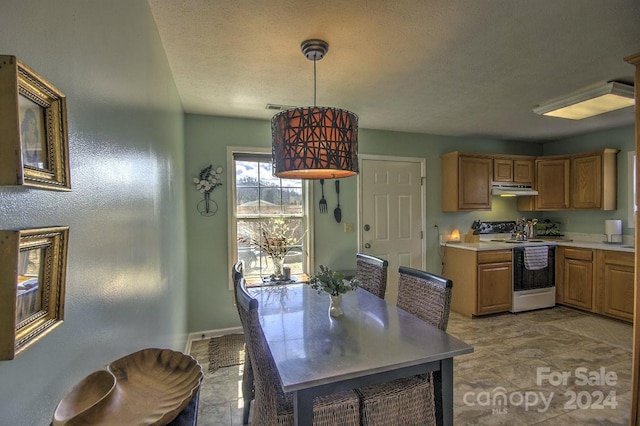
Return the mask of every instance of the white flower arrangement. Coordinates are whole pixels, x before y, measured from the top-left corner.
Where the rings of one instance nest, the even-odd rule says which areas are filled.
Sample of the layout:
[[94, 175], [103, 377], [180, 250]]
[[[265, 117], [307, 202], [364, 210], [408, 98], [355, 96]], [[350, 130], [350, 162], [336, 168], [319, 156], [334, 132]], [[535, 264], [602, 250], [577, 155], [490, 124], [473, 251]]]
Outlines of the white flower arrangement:
[[222, 178], [223, 168], [219, 165], [214, 171], [212, 165], [209, 165], [202, 170], [197, 178], [193, 178], [193, 182], [196, 186], [196, 188], [200, 193], [208, 194], [212, 191], [217, 187], [222, 185], [221, 176]]

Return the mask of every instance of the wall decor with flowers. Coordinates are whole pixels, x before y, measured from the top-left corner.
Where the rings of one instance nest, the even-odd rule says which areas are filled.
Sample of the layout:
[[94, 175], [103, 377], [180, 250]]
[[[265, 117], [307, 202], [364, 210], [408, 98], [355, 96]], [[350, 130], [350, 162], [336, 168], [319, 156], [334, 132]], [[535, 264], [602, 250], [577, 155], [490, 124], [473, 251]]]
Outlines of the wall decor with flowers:
[[211, 192], [216, 188], [223, 185], [221, 181], [223, 171], [223, 167], [219, 166], [214, 169], [212, 165], [210, 165], [201, 170], [198, 177], [193, 178], [193, 182], [199, 192], [203, 193], [204, 199], [197, 204], [197, 209], [200, 214], [204, 216], [214, 216], [218, 210], [218, 204], [213, 200], [210, 197]]

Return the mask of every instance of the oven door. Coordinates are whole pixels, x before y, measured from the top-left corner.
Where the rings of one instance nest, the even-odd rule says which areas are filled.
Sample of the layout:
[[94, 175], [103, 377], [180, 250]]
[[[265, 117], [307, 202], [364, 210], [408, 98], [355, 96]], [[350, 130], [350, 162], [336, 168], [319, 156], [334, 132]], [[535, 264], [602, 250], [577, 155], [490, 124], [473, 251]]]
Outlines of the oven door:
[[544, 308], [555, 307], [555, 246], [548, 246], [547, 263], [546, 268], [533, 270], [527, 268], [524, 257], [525, 253], [525, 247], [514, 247], [514, 278], [513, 283], [514, 287], [511, 312], [520, 312]]
[[547, 268], [532, 270], [526, 268], [525, 261], [525, 246], [519, 246], [513, 248], [514, 262], [514, 271], [513, 288], [514, 292], [544, 288], [555, 287], [555, 246], [544, 246], [548, 248]]

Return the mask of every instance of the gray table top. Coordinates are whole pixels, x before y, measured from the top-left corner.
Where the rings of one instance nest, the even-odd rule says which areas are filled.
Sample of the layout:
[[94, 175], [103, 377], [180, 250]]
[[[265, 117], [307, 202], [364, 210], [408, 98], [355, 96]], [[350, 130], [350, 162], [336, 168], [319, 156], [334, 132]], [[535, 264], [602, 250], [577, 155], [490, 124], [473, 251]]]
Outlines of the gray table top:
[[472, 347], [435, 327], [360, 288], [343, 296], [344, 315], [335, 319], [329, 316], [330, 297], [326, 294], [320, 294], [303, 283], [294, 285], [263, 287], [249, 289], [252, 296], [258, 298], [260, 320], [267, 341], [280, 375], [284, 392], [291, 392], [325, 384], [390, 371], [404, 367], [413, 366], [473, 352]]

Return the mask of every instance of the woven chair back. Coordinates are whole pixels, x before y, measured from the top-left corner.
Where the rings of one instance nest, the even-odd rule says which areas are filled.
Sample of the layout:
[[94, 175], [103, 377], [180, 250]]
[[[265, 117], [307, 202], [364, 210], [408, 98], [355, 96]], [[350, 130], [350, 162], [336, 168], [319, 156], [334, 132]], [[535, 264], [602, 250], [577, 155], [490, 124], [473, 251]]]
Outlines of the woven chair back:
[[397, 306], [428, 322], [446, 332], [449, 317], [452, 287], [453, 284], [451, 280], [423, 271], [406, 267], [399, 267], [398, 296]]
[[234, 285], [234, 290], [236, 286], [237, 287], [240, 278], [243, 278], [243, 261], [239, 261], [234, 264], [232, 271], [232, 277]]
[[387, 283], [387, 277], [388, 261], [380, 258], [360, 253], [356, 253], [356, 274], [355, 276], [359, 281], [362, 288], [379, 297], [384, 299], [386, 293]]
[[[248, 424], [249, 420], [249, 414], [251, 405], [250, 403], [255, 397], [254, 375], [251, 360], [249, 354], [245, 352], [244, 365], [242, 381], [242, 393], [244, 402], [243, 413], [243, 424]], [[240, 285], [245, 285], [243, 275], [243, 265], [242, 261], [238, 261], [234, 266], [232, 272], [234, 287], [234, 296], [239, 316], [244, 329], [246, 310], [241, 309], [240, 305], [238, 302], [238, 295], [237, 290]], [[245, 334], [245, 345], [247, 338]]]
[[282, 406], [286, 399], [279, 382], [277, 371], [259, 322], [258, 309], [258, 301], [247, 293], [245, 279], [241, 278], [235, 291], [237, 303], [244, 332], [247, 353], [250, 357], [253, 370], [254, 389], [255, 395], [254, 411], [252, 423], [263, 425], [274, 424], [279, 412], [283, 410]]

